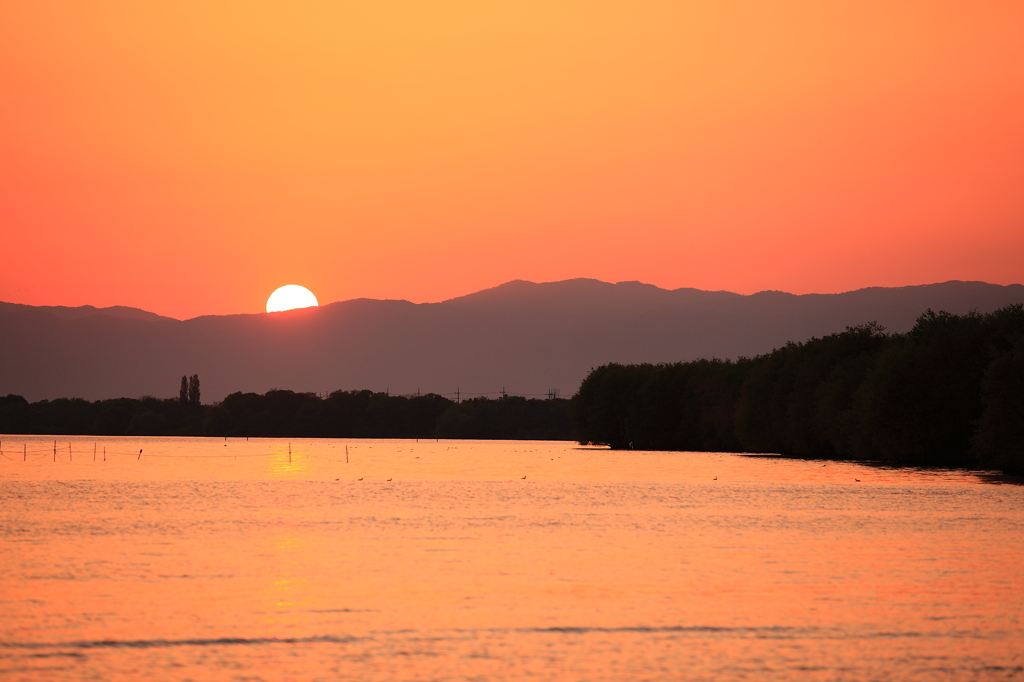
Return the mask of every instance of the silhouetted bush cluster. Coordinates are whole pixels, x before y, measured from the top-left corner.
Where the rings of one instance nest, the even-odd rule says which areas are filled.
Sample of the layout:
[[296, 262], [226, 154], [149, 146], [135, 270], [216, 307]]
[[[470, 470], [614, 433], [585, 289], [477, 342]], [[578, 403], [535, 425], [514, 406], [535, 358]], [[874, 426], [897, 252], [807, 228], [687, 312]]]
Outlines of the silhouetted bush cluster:
[[958, 315], [926, 311], [907, 334], [887, 334], [873, 323], [802, 343], [790, 343], [766, 355], [734, 361], [708, 360], [659, 365], [605, 365], [590, 372], [572, 402], [575, 433], [580, 443], [607, 444], [614, 448], [778, 453], [789, 456], [834, 457], [918, 465], [983, 467], [1024, 474], [1024, 306], [1017, 304], [986, 314]]
[[1024, 306], [1017, 304], [986, 314], [957, 315], [927, 311], [907, 334], [888, 334], [875, 323], [801, 343], [791, 343], [768, 354], [736, 361], [704, 360], [672, 364], [606, 365], [591, 371], [572, 400], [529, 400], [521, 397], [477, 398], [458, 403], [439, 395], [395, 396], [367, 391], [337, 391], [326, 397], [283, 390], [230, 394], [222, 403], [205, 406], [198, 403], [198, 377], [183, 380], [180, 397], [103, 400], [63, 399], [30, 403], [16, 394], [0, 398], [0, 433], [384, 438], [569, 439], [621, 449], [763, 452], [795, 456], [875, 460], [914, 465], [983, 467], [1024, 475]]
[[153, 398], [108, 400], [92, 402], [79, 399], [62, 399], [32, 403], [17, 395], [0, 396], [0, 433], [104, 435], [180, 435], [290, 437], [403, 438], [428, 437], [485, 439], [535, 439], [568, 440], [572, 438], [568, 399], [538, 400], [510, 396], [498, 399], [477, 398], [459, 403], [439, 395], [395, 396], [367, 391], [336, 391], [325, 399], [311, 393], [273, 390], [265, 394], [233, 393], [216, 405], [201, 405], [190, 400]]
[[569, 400], [556, 398], [545, 400], [511, 396], [499, 399], [475, 398], [452, 405], [439, 416], [437, 423], [436, 436], [443, 438], [545, 440], [572, 440], [572, 433]]

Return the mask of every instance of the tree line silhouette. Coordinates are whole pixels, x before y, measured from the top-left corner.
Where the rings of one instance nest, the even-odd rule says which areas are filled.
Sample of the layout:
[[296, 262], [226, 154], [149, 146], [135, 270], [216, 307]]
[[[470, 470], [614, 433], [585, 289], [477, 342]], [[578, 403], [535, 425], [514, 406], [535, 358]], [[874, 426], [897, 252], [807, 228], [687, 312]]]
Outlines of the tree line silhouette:
[[509, 396], [455, 401], [440, 395], [395, 396], [369, 391], [337, 391], [326, 397], [284, 390], [232, 394], [215, 405], [201, 405], [199, 376], [183, 377], [178, 399], [141, 398], [94, 401], [63, 399], [30, 403], [17, 394], [0, 397], [0, 433], [108, 435], [181, 435], [293, 437], [535, 439], [572, 440], [624, 449], [778, 453], [787, 456], [868, 460], [920, 466], [981, 467], [1024, 475], [1024, 304], [1015, 304], [984, 315], [926, 311], [907, 334], [890, 334], [873, 322], [801, 343], [791, 342], [762, 356], [732, 360], [705, 359], [668, 364], [605, 365], [591, 371], [572, 400]]
[[165, 436], [342, 437], [351, 438], [403, 438], [434, 437], [447, 438], [572, 440], [569, 399], [528, 399], [523, 397], [475, 398], [458, 402], [433, 393], [419, 396], [396, 396], [368, 391], [337, 391], [324, 398], [312, 393], [273, 390], [263, 394], [235, 392], [214, 406], [199, 403], [199, 376], [182, 377], [181, 390], [177, 399], [125, 398], [92, 402], [80, 399], [44, 400], [32, 403], [17, 395], [0, 396], [0, 433]]
[[801, 343], [792, 342], [765, 355], [737, 360], [700, 360], [670, 364], [605, 365], [591, 371], [572, 400], [575, 437], [582, 443], [605, 444], [617, 449], [674, 450], [777, 453], [787, 456], [868, 460], [920, 466], [979, 467], [1024, 475], [1024, 306], [1018, 303], [984, 315], [926, 311], [907, 334], [889, 334], [874, 322]]

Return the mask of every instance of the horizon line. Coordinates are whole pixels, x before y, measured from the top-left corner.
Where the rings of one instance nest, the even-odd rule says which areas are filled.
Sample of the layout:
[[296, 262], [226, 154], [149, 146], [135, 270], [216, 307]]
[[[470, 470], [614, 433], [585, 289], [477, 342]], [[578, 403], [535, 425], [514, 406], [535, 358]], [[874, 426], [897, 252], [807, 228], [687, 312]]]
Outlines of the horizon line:
[[783, 294], [796, 297], [811, 296], [834, 296], [874, 289], [900, 289], [933, 286], [955, 283], [970, 284], [980, 284], [1002, 287], [1024, 286], [1024, 282], [1001, 284], [978, 280], [965, 280], [953, 279], [937, 282], [892, 286], [871, 285], [842, 291], [794, 293], [779, 289], [763, 289], [747, 294], [721, 289], [702, 289], [695, 287], [685, 287], [668, 288], [638, 280], [624, 280], [611, 282], [589, 277], [577, 277], [560, 280], [538, 282], [516, 278], [496, 285], [438, 301], [414, 301], [398, 298], [377, 298], [362, 296], [332, 301], [314, 306], [270, 313], [266, 311], [204, 314], [186, 318], [178, 318], [131, 305], [117, 304], [98, 306], [92, 304], [72, 305], [50, 304], [31, 304], [12, 301], [0, 301], [0, 305], [9, 305], [42, 308], [76, 309], [91, 308], [100, 311], [119, 308], [139, 311], [167, 319], [183, 322], [208, 317], [226, 317], [246, 315], [272, 315], [291, 314], [357, 301], [371, 301], [408, 303], [412, 305], [437, 305], [500, 289], [509, 285], [522, 284], [538, 286], [562, 284], [573, 282], [592, 282], [609, 286], [638, 285], [670, 293], [681, 291], [696, 291], [706, 293], [728, 294], [746, 298], [763, 294]]

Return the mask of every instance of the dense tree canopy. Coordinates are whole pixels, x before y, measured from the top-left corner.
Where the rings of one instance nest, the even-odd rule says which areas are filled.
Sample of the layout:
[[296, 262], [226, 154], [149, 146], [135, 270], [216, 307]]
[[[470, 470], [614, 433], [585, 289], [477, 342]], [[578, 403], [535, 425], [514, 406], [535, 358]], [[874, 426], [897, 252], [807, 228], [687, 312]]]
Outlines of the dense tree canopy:
[[591, 371], [573, 400], [574, 429], [580, 442], [639, 449], [767, 452], [795, 456], [836, 457], [920, 465], [977, 466], [1024, 474], [1024, 307], [1015, 304], [988, 314], [955, 315], [927, 310], [907, 334], [889, 334], [873, 323], [802, 343], [790, 343], [765, 355], [736, 361], [708, 360], [656, 365], [606, 365]]
[[[324, 398], [311, 393], [273, 390], [263, 394], [234, 392], [217, 405], [202, 405], [190, 399], [125, 398], [92, 402], [79, 399], [61, 399], [28, 404], [21, 396], [0, 397], [0, 433], [130, 435], [281, 436], [377, 438], [404, 438], [427, 437], [492, 439], [572, 439], [568, 399], [537, 400], [511, 396], [495, 399], [478, 398], [457, 402], [433, 393], [420, 396], [396, 396], [368, 391], [337, 391]], [[186, 394], [194, 384], [197, 401], [199, 379], [187, 383]]]
[[571, 439], [618, 449], [685, 450], [777, 453], [788, 456], [875, 460], [915, 465], [984, 467], [1024, 475], [1024, 306], [1017, 304], [986, 314], [923, 313], [908, 334], [890, 334], [874, 323], [800, 343], [792, 342], [765, 355], [733, 361], [704, 359], [670, 364], [604, 365], [591, 371], [572, 400], [529, 400], [521, 397], [479, 398], [457, 402], [439, 395], [395, 396], [367, 391], [337, 391], [326, 397], [284, 390], [232, 394], [216, 405], [200, 405], [198, 376], [183, 377], [179, 397], [103, 400], [62, 399], [32, 403], [17, 395], [0, 396], [0, 433], [138, 435], [276, 436], [383, 438]]

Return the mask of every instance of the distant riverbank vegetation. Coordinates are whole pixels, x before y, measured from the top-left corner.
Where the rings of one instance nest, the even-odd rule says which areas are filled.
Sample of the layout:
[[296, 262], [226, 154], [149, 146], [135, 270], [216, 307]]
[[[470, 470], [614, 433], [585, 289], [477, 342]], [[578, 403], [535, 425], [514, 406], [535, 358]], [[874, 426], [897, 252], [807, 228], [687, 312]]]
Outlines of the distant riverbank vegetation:
[[233, 393], [214, 406], [199, 403], [199, 379], [196, 375], [182, 379], [180, 397], [169, 400], [152, 397], [95, 401], [68, 398], [30, 403], [16, 394], [0, 398], [0, 433], [136, 436], [189, 436], [395, 438], [439, 437], [444, 438], [572, 440], [569, 399], [529, 399], [517, 396], [456, 401], [433, 393], [419, 396], [396, 396], [368, 391], [337, 391], [324, 398], [312, 393], [273, 390], [262, 395], [254, 393]]
[[604, 365], [590, 372], [572, 402], [575, 435], [581, 443], [604, 444], [619, 449], [721, 451], [878, 461], [914, 466], [977, 467], [1024, 475], [1024, 307], [1018, 303], [987, 314], [958, 315], [926, 311], [907, 334], [887, 334], [881, 326], [868, 324], [802, 343], [790, 343], [767, 354], [738, 360], [700, 360], [672, 364]]
[[19, 396], [0, 397], [0, 433], [107, 435], [177, 435], [293, 437], [531, 439], [572, 440], [620, 449], [773, 453], [794, 457], [846, 459], [918, 466], [977, 467], [1024, 475], [1024, 306], [1016, 304], [985, 314], [923, 313], [909, 333], [892, 335], [873, 322], [801, 343], [793, 342], [764, 355], [736, 360], [705, 359], [671, 364], [605, 365], [591, 371], [573, 399], [479, 398], [457, 401], [435, 394], [396, 396], [368, 391], [337, 391], [326, 397], [277, 389], [261, 394], [236, 392], [214, 405], [201, 405], [199, 376], [182, 377], [178, 399], [143, 398], [96, 401], [62, 399], [29, 403]]

